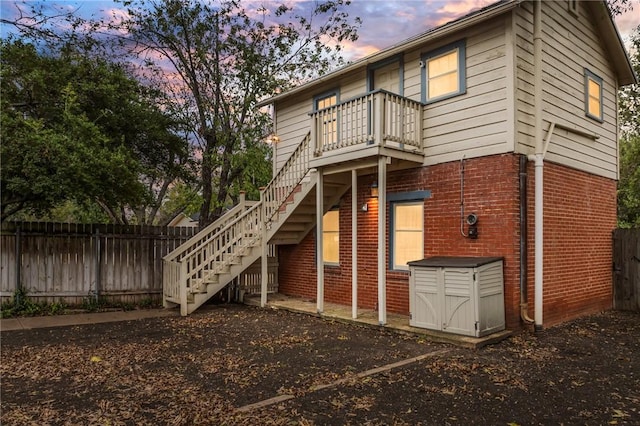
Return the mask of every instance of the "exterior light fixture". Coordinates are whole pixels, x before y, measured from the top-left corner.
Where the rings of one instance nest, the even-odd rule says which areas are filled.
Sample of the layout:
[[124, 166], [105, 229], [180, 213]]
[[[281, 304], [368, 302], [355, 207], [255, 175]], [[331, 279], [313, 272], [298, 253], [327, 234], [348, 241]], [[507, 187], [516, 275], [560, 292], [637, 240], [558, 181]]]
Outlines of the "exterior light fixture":
[[367, 212], [368, 210], [368, 205], [369, 204], [365, 203], [361, 206], [360, 210], [363, 212]]
[[267, 144], [277, 144], [280, 140], [280, 138], [275, 134], [269, 134], [265, 140]]
[[376, 181], [374, 181], [371, 186], [371, 197], [374, 198], [378, 198], [379, 193], [378, 190], [378, 185]]

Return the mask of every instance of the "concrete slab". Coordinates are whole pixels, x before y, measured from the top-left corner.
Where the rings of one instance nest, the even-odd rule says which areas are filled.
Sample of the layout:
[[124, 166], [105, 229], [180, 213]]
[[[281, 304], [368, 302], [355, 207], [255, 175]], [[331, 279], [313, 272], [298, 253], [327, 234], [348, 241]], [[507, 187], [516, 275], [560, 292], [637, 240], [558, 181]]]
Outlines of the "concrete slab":
[[[273, 309], [283, 309], [294, 312], [312, 315], [332, 320], [378, 328], [381, 327], [378, 322], [378, 315], [376, 311], [362, 309], [358, 309], [358, 318], [352, 319], [351, 306], [348, 306], [325, 302], [323, 314], [317, 313], [315, 301], [306, 299], [292, 297], [277, 293], [268, 295], [267, 305]], [[409, 326], [409, 317], [403, 315], [388, 313], [387, 318], [387, 324], [382, 327], [391, 331], [421, 335], [428, 340], [441, 343], [445, 343], [467, 348], [478, 349], [487, 345], [497, 343], [513, 335], [513, 330], [506, 330], [486, 336], [478, 338], [459, 335]], [[245, 295], [244, 303], [253, 306], [260, 306], [260, 296]]]

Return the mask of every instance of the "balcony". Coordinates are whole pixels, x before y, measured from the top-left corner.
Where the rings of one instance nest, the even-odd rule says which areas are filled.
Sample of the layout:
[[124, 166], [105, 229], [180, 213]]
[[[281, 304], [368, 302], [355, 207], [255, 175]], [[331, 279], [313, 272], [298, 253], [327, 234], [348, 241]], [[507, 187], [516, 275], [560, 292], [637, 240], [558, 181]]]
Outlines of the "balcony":
[[382, 90], [377, 90], [360, 97], [351, 99], [321, 110], [311, 113], [311, 147], [313, 155], [310, 161], [310, 167], [321, 167], [354, 161], [375, 160], [380, 156], [421, 163], [424, 157], [422, 137], [423, 105], [419, 102]]

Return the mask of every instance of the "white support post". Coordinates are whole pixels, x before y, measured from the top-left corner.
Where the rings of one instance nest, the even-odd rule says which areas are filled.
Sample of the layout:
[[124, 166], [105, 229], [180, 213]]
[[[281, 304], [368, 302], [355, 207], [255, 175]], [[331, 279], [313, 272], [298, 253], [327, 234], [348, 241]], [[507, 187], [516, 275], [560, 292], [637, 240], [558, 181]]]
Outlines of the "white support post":
[[314, 156], [318, 155], [317, 136], [317, 113], [315, 113], [311, 115], [310, 120], [310, 144], [311, 148], [312, 156]]
[[265, 204], [266, 200], [264, 188], [261, 188], [261, 197], [262, 201], [261, 214], [261, 286], [261, 294], [260, 305], [263, 309], [267, 303], [268, 281], [268, 252], [267, 229], [266, 206]]
[[186, 261], [182, 261], [180, 265], [180, 278], [179, 282], [180, 288], [179, 287], [180, 301], [180, 310], [181, 316], [187, 316], [188, 314], [187, 286], [187, 265]]
[[358, 210], [357, 187], [357, 171], [352, 169], [352, 204], [351, 209], [352, 229], [352, 233], [351, 237], [352, 241], [352, 318], [356, 319], [358, 315], [358, 284], [357, 261], [358, 257], [357, 242], [357, 218]]
[[419, 145], [420, 151], [422, 152], [424, 151], [423, 130], [424, 109], [421, 107], [418, 108], [417, 117], [416, 130], [417, 142]]
[[386, 167], [387, 169], [386, 157], [380, 156], [378, 162], [378, 317], [380, 326], [387, 324], [386, 299], [386, 249], [387, 245], [386, 234]]
[[384, 94], [379, 92], [374, 95], [374, 115], [375, 119], [373, 128], [374, 130], [374, 140], [376, 145], [380, 146], [384, 146], [384, 129], [385, 115]]
[[318, 169], [317, 172], [316, 195], [316, 244], [317, 249], [316, 253], [317, 269], [317, 312], [321, 314], [324, 310], [324, 273], [323, 250], [323, 186], [323, 173], [322, 169]]

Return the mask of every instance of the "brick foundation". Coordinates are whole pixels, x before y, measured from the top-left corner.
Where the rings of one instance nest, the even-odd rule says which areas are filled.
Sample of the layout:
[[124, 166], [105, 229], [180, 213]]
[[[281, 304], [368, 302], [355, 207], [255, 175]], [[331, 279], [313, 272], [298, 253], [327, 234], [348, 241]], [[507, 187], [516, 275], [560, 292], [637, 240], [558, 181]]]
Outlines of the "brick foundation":
[[[473, 212], [479, 216], [479, 238], [475, 240], [463, 237], [460, 231], [460, 161], [389, 173], [387, 194], [430, 189], [432, 197], [424, 201], [424, 257], [440, 255], [455, 256], [500, 256], [504, 258], [505, 295], [505, 314], [508, 328], [519, 328], [519, 155], [506, 154], [465, 160], [465, 214]], [[615, 225], [615, 181], [545, 162], [545, 326], [585, 313], [611, 307], [611, 232]], [[368, 202], [369, 212], [358, 211], [358, 307], [375, 309], [377, 305], [377, 199], [370, 199], [370, 187], [375, 175], [358, 178], [358, 205]], [[279, 247], [279, 292], [313, 299], [316, 295], [315, 236], [313, 230], [299, 245]], [[350, 189], [340, 202], [340, 266], [325, 267], [325, 301], [351, 305], [351, 193]], [[408, 273], [387, 270], [387, 308], [389, 312], [409, 314]], [[533, 316], [534, 202], [533, 166], [529, 164], [529, 293], [530, 315]]]

